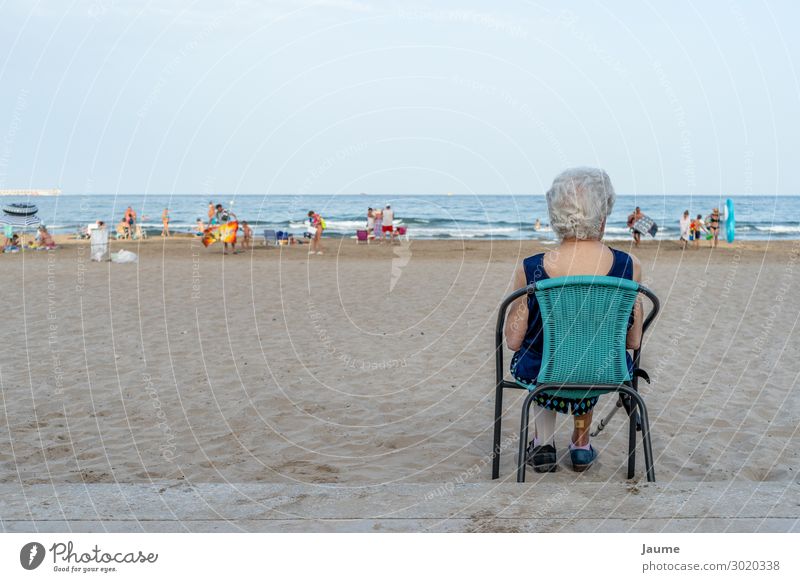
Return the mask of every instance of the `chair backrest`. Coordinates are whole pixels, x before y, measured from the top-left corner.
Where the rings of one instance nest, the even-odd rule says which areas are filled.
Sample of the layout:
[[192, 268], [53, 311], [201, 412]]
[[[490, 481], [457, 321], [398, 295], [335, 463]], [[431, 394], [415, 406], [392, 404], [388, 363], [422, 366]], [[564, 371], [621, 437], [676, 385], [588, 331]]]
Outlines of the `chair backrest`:
[[407, 233], [407, 227], [403, 226], [399, 226], [397, 229], [398, 234], [401, 235], [406, 235]]
[[615, 385], [631, 380], [627, 364], [625, 347], [629, 320], [639, 291], [639, 284], [634, 281], [615, 277], [582, 275], [541, 280], [536, 285], [535, 292], [542, 316], [543, 326], [543, 358], [537, 382], [565, 385]]
[[276, 238], [276, 231], [267, 229], [268, 230], [264, 230], [264, 236], [266, 243], [275, 242]]
[[358, 241], [367, 241], [368, 239], [368, 234], [367, 230], [357, 230], [356, 232], [356, 236]]

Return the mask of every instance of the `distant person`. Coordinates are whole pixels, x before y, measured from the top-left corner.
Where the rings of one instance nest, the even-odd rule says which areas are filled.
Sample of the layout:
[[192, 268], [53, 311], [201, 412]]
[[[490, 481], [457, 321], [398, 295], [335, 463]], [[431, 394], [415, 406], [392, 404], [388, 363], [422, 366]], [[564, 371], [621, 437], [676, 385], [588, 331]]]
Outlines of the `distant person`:
[[391, 242], [394, 242], [395, 238], [394, 225], [393, 226], [394, 213], [390, 205], [387, 204], [383, 211], [383, 215], [382, 232], [384, 237], [388, 232]]
[[[209, 202], [207, 215], [208, 217], [209, 223], [212, 224], [216, 213], [216, 208], [213, 202]], [[219, 206], [221, 205], [216, 205]]]
[[206, 228], [201, 218], [197, 218], [196, 223], [196, 230], [195, 234], [199, 236], [203, 235]]
[[680, 239], [683, 249], [687, 248], [690, 239], [691, 233], [691, 222], [689, 210], [685, 210], [682, 217], [679, 222], [680, 230]]
[[637, 206], [632, 214], [629, 215], [627, 221], [627, 226], [631, 229], [635, 245], [635, 246], [639, 246], [640, 241], [641, 237], [641, 233], [634, 228], [635, 223], [643, 217], [644, 215], [639, 207]]
[[383, 212], [378, 208], [375, 212], [374, 227], [373, 232], [375, 240], [380, 240], [382, 243], [384, 239], [383, 234]]
[[52, 236], [47, 229], [45, 225], [41, 225], [38, 229], [37, 235], [35, 240], [40, 248], [51, 249], [55, 249], [56, 245], [54, 240]]
[[367, 223], [366, 227], [368, 235], [368, 237], [374, 238], [375, 214], [373, 207], [369, 207], [367, 213]]
[[136, 212], [133, 210], [131, 206], [128, 206], [125, 212], [124, 217], [124, 221], [127, 223], [128, 227], [129, 236], [132, 236], [135, 231], [136, 218], [137, 218]]
[[[215, 206], [215, 212], [212, 224], [220, 226], [228, 223], [233, 215], [232, 213], [223, 207], [221, 203]], [[236, 242], [235, 231], [230, 243], [223, 241], [223, 254], [228, 254], [228, 245], [231, 245], [232, 254], [238, 254], [236, 247]]]
[[695, 220], [692, 221], [690, 227], [691, 236], [693, 241], [693, 247], [698, 250], [700, 245], [700, 240], [702, 233], [706, 230], [702, 219], [702, 215], [698, 214]]
[[308, 214], [309, 221], [314, 230], [314, 234], [311, 240], [310, 246], [309, 255], [316, 253], [318, 256], [323, 254], [321, 239], [325, 225], [324, 219], [318, 214], [311, 210]]
[[536, 218], [534, 225], [534, 231], [540, 231], [541, 229], [541, 222], [539, 218]]
[[170, 237], [169, 228], [169, 213], [168, 208], [164, 208], [162, 215], [162, 230], [161, 237]]
[[242, 249], [252, 249], [252, 236], [253, 232], [246, 221], [242, 221], [241, 226], [243, 233]]
[[720, 213], [718, 208], [713, 208], [712, 212], [709, 217], [707, 228], [712, 236], [712, 247], [716, 247], [718, 242], [719, 233], [720, 225]]
[[129, 239], [131, 236], [130, 226], [128, 222], [124, 219], [117, 224], [116, 229], [116, 235], [117, 239]]
[[5, 241], [3, 252], [8, 253], [12, 253], [19, 252], [21, 245], [21, 241], [19, 235], [16, 233], [12, 233], [11, 237], [7, 237]]

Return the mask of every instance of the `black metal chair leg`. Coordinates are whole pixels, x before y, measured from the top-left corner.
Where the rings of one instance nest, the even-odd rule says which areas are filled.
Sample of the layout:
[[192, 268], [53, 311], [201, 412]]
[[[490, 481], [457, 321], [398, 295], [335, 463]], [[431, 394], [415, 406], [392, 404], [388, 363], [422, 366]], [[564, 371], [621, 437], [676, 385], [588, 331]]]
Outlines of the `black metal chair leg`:
[[500, 455], [501, 429], [503, 406], [503, 383], [501, 382], [496, 385], [495, 402], [494, 430], [492, 456], [492, 480], [499, 478], [500, 460]]
[[517, 480], [518, 483], [524, 483], [526, 470], [526, 451], [528, 442], [529, 424], [530, 407], [537, 392], [533, 391], [527, 395], [522, 408], [519, 441]]
[[653, 458], [651, 441], [650, 436], [650, 430], [648, 413], [644, 401], [638, 393], [632, 390], [624, 391], [631, 396], [635, 401], [639, 410], [639, 414], [642, 428], [642, 437], [644, 452], [647, 482], [655, 482], [655, 476], [653, 464]]
[[629, 444], [628, 459], [627, 478], [631, 479], [635, 476], [636, 454], [636, 428], [637, 420], [636, 407], [631, 404], [629, 415]]

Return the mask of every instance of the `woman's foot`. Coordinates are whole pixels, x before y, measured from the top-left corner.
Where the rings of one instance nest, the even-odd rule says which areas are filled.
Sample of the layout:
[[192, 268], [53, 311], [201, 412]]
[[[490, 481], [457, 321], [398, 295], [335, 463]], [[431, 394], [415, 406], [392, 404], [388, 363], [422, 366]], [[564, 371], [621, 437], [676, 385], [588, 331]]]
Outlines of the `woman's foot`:
[[596, 450], [591, 445], [587, 445], [589, 448], [577, 448], [573, 446], [570, 447], [570, 455], [573, 466], [573, 470], [577, 472], [582, 472], [589, 468], [597, 458], [598, 454]]
[[548, 444], [544, 445], [534, 446], [534, 441], [531, 441], [526, 451], [526, 462], [533, 467], [534, 471], [539, 473], [554, 472], [557, 467], [556, 448], [552, 445]]

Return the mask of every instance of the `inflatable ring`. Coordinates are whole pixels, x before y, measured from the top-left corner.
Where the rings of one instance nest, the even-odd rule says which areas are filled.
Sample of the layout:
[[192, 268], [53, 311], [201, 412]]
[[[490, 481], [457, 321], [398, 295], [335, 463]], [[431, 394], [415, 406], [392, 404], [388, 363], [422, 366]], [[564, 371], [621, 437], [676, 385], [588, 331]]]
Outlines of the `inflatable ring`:
[[733, 243], [735, 235], [735, 224], [734, 205], [732, 199], [728, 198], [726, 202], [727, 215], [725, 223], [726, 235], [726, 239], [728, 243]]

